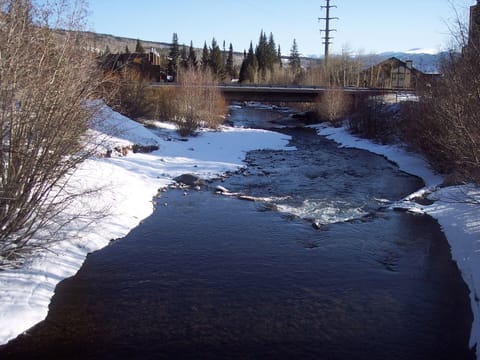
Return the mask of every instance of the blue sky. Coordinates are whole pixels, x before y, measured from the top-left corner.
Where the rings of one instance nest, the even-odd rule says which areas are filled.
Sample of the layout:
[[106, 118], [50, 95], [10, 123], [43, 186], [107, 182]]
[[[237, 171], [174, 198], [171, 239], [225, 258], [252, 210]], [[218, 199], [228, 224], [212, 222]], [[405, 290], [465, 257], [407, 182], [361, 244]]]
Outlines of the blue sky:
[[[209, 45], [214, 36], [220, 45], [225, 41], [227, 45], [232, 42], [235, 51], [242, 51], [249, 46], [251, 39], [255, 45], [262, 29], [268, 34], [272, 32], [284, 55], [288, 55], [294, 38], [297, 40], [300, 52], [304, 55], [323, 55], [323, 47], [319, 29], [325, 25], [317, 20], [325, 15], [320, 6], [325, 4], [325, 0], [243, 0], [239, 1], [221, 0], [89, 0], [90, 28], [97, 32], [147, 40], [166, 42], [171, 42], [173, 32], [177, 32], [180, 43], [189, 44], [191, 39], [196, 47], [202, 47], [205, 40]], [[335, 37], [331, 52], [340, 53], [344, 47], [365, 53], [389, 51], [402, 51], [414, 48], [448, 48], [450, 38], [447, 23], [451, 23], [455, 16], [452, 10], [452, 4], [457, 8], [462, 16], [466, 16], [468, 7], [476, 3], [474, 0], [331, 0], [331, 4], [337, 6], [330, 15], [340, 17], [332, 23], [337, 32], [331, 34]]]

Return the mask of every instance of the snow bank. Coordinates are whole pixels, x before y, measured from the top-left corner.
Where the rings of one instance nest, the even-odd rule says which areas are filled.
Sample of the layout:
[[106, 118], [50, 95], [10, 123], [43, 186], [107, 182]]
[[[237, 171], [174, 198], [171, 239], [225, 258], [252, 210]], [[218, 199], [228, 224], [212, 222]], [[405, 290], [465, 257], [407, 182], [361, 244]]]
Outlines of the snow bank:
[[[126, 147], [134, 144], [159, 146], [159, 150], [149, 154], [131, 153], [124, 157], [115, 155], [111, 158], [96, 158], [85, 161], [75, 174], [70, 184], [76, 190], [98, 190], [74, 203], [75, 210], [81, 209], [83, 216], [75, 220], [58, 235], [60, 239], [49, 251], [38, 253], [34, 258], [19, 269], [0, 272], [0, 344], [6, 343], [45, 318], [48, 312], [49, 303], [58, 282], [75, 274], [83, 263], [88, 253], [95, 251], [109, 244], [110, 240], [123, 237], [153, 211], [153, 198], [160, 189], [173, 182], [173, 177], [189, 172], [204, 178], [211, 178], [230, 170], [236, 170], [242, 166], [247, 151], [264, 148], [275, 149], [286, 149], [289, 139], [285, 135], [261, 130], [241, 129], [224, 127], [219, 131], [203, 131], [195, 138], [180, 139], [170, 124], [161, 124], [162, 130], [153, 131], [105, 107], [102, 116], [105, 120], [98, 124], [90, 131], [100, 140], [99, 151], [104, 153], [117, 147]], [[106, 213], [104, 217], [89, 216], [89, 214]]]
[[[480, 306], [479, 302], [480, 294], [480, 190], [472, 185], [439, 188], [444, 179], [433, 172], [426, 161], [420, 155], [409, 152], [397, 145], [383, 145], [375, 144], [368, 140], [358, 138], [352, 135], [344, 128], [332, 128], [324, 125], [314, 126], [319, 134], [337, 142], [342, 146], [363, 149], [386, 157], [397, 164], [401, 170], [424, 179], [426, 187], [411, 195], [394, 205], [406, 208], [413, 212], [427, 214], [437, 219], [451, 247], [452, 258], [456, 262], [464, 280], [470, 291], [471, 306], [474, 318], [470, 338], [470, 346], [480, 346]], [[431, 205], [421, 205], [411, 202], [411, 198], [425, 193], [430, 194], [429, 198], [436, 201]], [[477, 359], [480, 359], [480, 352], [477, 350]]]

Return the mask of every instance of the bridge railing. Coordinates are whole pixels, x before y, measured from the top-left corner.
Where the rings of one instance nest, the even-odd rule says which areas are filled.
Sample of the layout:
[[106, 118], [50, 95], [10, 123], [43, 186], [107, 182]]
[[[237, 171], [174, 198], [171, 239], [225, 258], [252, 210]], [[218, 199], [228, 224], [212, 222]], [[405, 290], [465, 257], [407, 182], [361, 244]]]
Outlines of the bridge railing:
[[[268, 89], [275, 90], [273, 89], [310, 90], [314, 90], [327, 91], [330, 87], [313, 85], [299, 85], [289, 84], [285, 85], [281, 84], [252, 84], [230, 83], [219, 83], [215, 85], [210, 85], [225, 89]], [[345, 87], [335, 88], [340, 89], [350, 92], [374, 92], [379, 94], [382, 93], [397, 93], [401, 92], [412, 93], [416, 91], [412, 88], [389, 88], [367, 87], [362, 87], [349, 86]], [[179, 85], [174, 82], [151, 82], [149, 86], [160, 87], [175, 87]], [[207, 85], [197, 85], [200, 87], [204, 87]]]

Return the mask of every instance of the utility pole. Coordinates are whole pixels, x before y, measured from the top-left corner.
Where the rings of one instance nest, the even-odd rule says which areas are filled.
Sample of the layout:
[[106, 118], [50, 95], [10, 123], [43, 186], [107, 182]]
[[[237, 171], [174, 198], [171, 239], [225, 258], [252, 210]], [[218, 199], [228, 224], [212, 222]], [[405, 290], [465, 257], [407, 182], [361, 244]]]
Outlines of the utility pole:
[[340, 18], [336, 17], [331, 17], [330, 14], [330, 9], [332, 8], [336, 8], [338, 7], [334, 5], [330, 5], [330, 0], [324, 0], [326, 1], [326, 5], [325, 6], [321, 6], [321, 10], [326, 9], [326, 17], [324, 18], [319, 18], [319, 20], [325, 20], [325, 29], [321, 29], [320, 31], [321, 33], [325, 33], [325, 36], [321, 38], [324, 40], [323, 43], [325, 45], [324, 56], [324, 63], [326, 67], [328, 63], [329, 51], [329, 46], [333, 43], [330, 41], [334, 38], [330, 36], [330, 32], [337, 31], [336, 29], [331, 29], [330, 26], [330, 20], [337, 20]]

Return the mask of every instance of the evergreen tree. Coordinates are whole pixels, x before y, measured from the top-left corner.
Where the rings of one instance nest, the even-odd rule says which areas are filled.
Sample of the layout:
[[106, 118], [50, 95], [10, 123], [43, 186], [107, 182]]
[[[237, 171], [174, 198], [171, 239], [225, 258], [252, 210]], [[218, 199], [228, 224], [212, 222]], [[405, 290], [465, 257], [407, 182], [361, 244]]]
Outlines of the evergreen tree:
[[226, 62], [225, 70], [227, 75], [231, 77], [231, 78], [235, 78], [234, 73], [234, 57], [233, 46], [230, 42], [229, 50]]
[[225, 40], [223, 40], [222, 55], [223, 66], [225, 70], [225, 68], [227, 55], [226, 48], [226, 44]]
[[125, 53], [127, 54], [131, 53], [130, 52], [128, 45], [126, 45], [125, 49]]
[[184, 44], [181, 48], [180, 55], [180, 63], [182, 67], [182, 68], [187, 69], [189, 65], [188, 60], [188, 55], [187, 48]]
[[170, 49], [168, 60], [169, 60], [168, 65], [168, 73], [174, 77], [176, 80], [178, 70], [178, 66], [180, 61], [180, 50], [178, 42], [178, 37], [176, 33], [173, 33], [172, 39], [172, 43]]
[[294, 38], [290, 54], [289, 64], [293, 72], [296, 74], [300, 71], [301, 67], [301, 63], [300, 56], [298, 49], [298, 46], [296, 40]]
[[278, 61], [277, 50], [276, 45], [274, 39], [273, 33], [270, 33], [267, 49], [267, 65], [270, 70], [273, 71], [274, 64], [279, 62]]
[[258, 68], [262, 75], [262, 78], [265, 79], [266, 75], [267, 66], [268, 60], [268, 44], [266, 35], [262, 30], [259, 37], [259, 42], [255, 50], [255, 54], [258, 62]]
[[142, 54], [145, 53], [145, 50], [139, 39], [137, 39], [136, 45], [135, 52], [138, 53]]
[[247, 78], [247, 67], [248, 65], [246, 60], [247, 58], [247, 53], [245, 49], [244, 51], [243, 58], [239, 73], [239, 81], [242, 82], [246, 80]]
[[198, 64], [196, 53], [196, 52], [193, 46], [193, 42], [191, 40], [188, 55], [188, 66], [192, 68], [197, 68]]
[[281, 53], [281, 49], [280, 45], [278, 45], [277, 58], [278, 62], [280, 66], [281, 69], [283, 66], [282, 56]]
[[201, 64], [203, 70], [206, 70], [209, 66], [210, 53], [206, 43], [205, 41], [202, 53]]
[[213, 73], [217, 78], [218, 79], [222, 79], [224, 76], [224, 69], [222, 53], [214, 37], [212, 40], [212, 46], [210, 51], [209, 64], [211, 69]]
[[242, 64], [240, 72], [240, 82], [248, 81], [252, 83], [256, 81], [258, 69], [258, 61], [254, 51], [252, 41], [251, 43], [248, 52]]
[[109, 44], [107, 44], [104, 51], [103, 55], [107, 55], [111, 54], [111, 51], [108, 45]]

